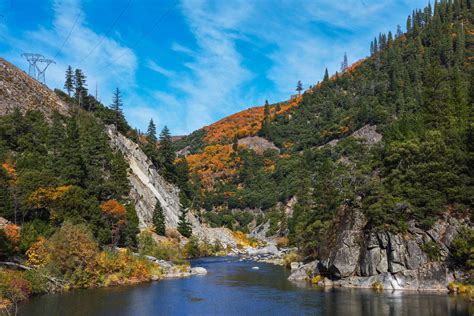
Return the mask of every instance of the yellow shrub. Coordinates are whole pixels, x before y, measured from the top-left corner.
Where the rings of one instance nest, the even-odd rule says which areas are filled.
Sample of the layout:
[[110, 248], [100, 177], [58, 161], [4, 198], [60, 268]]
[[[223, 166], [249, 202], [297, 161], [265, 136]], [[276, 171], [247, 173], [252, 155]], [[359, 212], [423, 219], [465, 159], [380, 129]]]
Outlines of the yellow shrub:
[[316, 275], [311, 279], [311, 283], [314, 285], [317, 285], [321, 280], [322, 279], [320, 275]]
[[27, 260], [28, 264], [33, 266], [40, 267], [45, 266], [49, 261], [49, 255], [46, 244], [46, 240], [44, 237], [40, 236], [36, 242], [32, 244], [28, 250], [26, 252]]
[[379, 291], [383, 290], [383, 284], [381, 282], [377, 281], [375, 281], [371, 286], [373, 290], [378, 291]]

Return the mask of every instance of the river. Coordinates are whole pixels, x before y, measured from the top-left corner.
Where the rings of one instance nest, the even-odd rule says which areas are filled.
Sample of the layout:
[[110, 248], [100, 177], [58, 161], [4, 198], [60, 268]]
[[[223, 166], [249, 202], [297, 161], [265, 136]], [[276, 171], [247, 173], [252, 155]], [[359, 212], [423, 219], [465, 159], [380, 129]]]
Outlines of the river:
[[474, 306], [461, 298], [444, 294], [432, 293], [388, 292], [375, 292], [371, 290], [351, 289], [335, 289], [327, 290], [315, 288], [302, 284], [296, 284], [287, 280], [290, 271], [282, 267], [269, 264], [244, 261], [231, 257], [213, 257], [191, 260], [192, 266], [202, 266], [208, 270], [208, 275], [177, 279], [123, 287], [83, 290], [77, 290], [65, 293], [37, 297], [20, 306], [19, 315], [49, 316], [54, 315], [111, 315], [115, 316], [126, 315], [286, 315], [341, 315], [348, 316], [377, 315], [437, 316], [472, 315]]

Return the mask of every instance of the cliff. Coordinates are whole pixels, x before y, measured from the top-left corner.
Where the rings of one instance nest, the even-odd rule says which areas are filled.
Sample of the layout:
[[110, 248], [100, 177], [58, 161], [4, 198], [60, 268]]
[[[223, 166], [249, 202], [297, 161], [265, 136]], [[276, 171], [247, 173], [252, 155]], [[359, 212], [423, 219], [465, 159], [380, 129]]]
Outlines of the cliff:
[[320, 275], [326, 278], [322, 283], [327, 286], [355, 287], [368, 288], [378, 286], [384, 289], [427, 290], [447, 291], [449, 283], [463, 277], [462, 273], [456, 270], [451, 261], [451, 244], [453, 240], [460, 232], [463, 225], [467, 226], [471, 225], [468, 218], [458, 217], [445, 213], [443, 217], [437, 220], [430, 229], [425, 230], [417, 226], [414, 221], [410, 222], [407, 232], [403, 233], [393, 233], [389, 231], [366, 230], [367, 219], [359, 210], [346, 207], [340, 210], [334, 223], [328, 233], [328, 242], [321, 248], [319, 259], [299, 268], [290, 276], [290, 280], [302, 280], [311, 275]]
[[106, 126], [106, 130], [109, 137], [112, 148], [119, 150], [123, 155], [130, 167], [128, 177], [131, 185], [130, 198], [134, 201], [136, 210], [140, 223], [140, 228], [144, 228], [151, 225], [153, 211], [157, 202], [161, 204], [165, 215], [166, 227], [176, 227], [180, 211], [179, 194], [179, 189], [165, 181], [163, 177], [159, 174], [149, 159], [143, 152], [138, 145], [117, 131], [114, 126]]

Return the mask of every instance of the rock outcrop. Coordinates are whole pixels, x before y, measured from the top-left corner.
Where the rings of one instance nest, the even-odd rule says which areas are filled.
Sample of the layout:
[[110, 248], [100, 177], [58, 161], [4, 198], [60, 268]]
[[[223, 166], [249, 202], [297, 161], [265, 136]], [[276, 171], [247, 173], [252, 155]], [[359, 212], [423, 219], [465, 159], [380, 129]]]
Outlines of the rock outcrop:
[[140, 228], [144, 228], [151, 225], [153, 211], [157, 202], [161, 203], [165, 217], [166, 226], [171, 227], [177, 227], [178, 219], [180, 213], [179, 190], [178, 188], [166, 182], [164, 178], [159, 174], [152, 163], [139, 147], [138, 145], [117, 131], [114, 126], [107, 126], [106, 130], [109, 137], [111, 146], [122, 153], [129, 165], [129, 172], [128, 176], [131, 186], [130, 196], [135, 205], [136, 210], [140, 223]]
[[[358, 139], [363, 143], [369, 146], [379, 143], [384, 136], [376, 131], [377, 127], [376, 125], [371, 125], [367, 124], [362, 127], [351, 134], [347, 137], [352, 137]], [[327, 146], [331, 147], [335, 147], [338, 143], [340, 139], [333, 139], [325, 144], [317, 147], [318, 149]]]
[[[448, 283], [456, 278], [455, 273], [449, 267], [449, 249], [452, 241], [458, 233], [462, 225], [470, 225], [468, 218], [457, 218], [447, 213], [433, 225], [431, 229], [426, 231], [416, 226], [414, 222], [410, 222], [410, 226], [406, 234], [397, 234], [387, 231], [366, 231], [366, 218], [360, 211], [349, 208], [343, 208], [337, 216], [338, 220], [329, 232], [327, 245], [321, 250], [320, 260], [313, 263], [308, 267], [302, 267], [298, 269], [291, 275], [290, 280], [299, 280], [306, 274], [319, 274], [329, 279], [334, 286], [371, 288], [375, 283], [382, 285], [383, 289], [432, 290], [447, 290]], [[424, 250], [427, 243], [436, 247], [439, 251], [438, 258], [429, 258]]]
[[46, 86], [31, 77], [24, 72], [2, 58], [0, 58], [0, 115], [4, 115], [10, 113], [16, 108], [23, 112], [30, 110], [37, 110], [48, 116], [55, 110], [64, 115], [68, 113], [68, 105], [60, 99], [57, 95]]
[[247, 148], [252, 150], [259, 155], [263, 155], [263, 153], [267, 150], [275, 150], [279, 152], [281, 150], [277, 147], [271, 142], [264, 138], [257, 136], [250, 136], [248, 137], [242, 138], [238, 140], [238, 145], [241, 146], [247, 147]]

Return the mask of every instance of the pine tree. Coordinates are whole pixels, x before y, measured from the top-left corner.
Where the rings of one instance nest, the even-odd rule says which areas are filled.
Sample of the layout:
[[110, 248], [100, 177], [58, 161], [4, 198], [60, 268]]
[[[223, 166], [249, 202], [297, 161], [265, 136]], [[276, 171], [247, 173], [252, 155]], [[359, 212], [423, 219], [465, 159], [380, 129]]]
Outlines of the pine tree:
[[412, 20], [410, 15], [409, 14], [407, 19], [406, 26], [406, 32], [409, 33], [411, 32], [412, 28]]
[[110, 107], [114, 112], [114, 124], [116, 128], [118, 128], [119, 124], [123, 118], [123, 114], [122, 110], [123, 104], [119, 88], [116, 88], [116, 89], [113, 95], [112, 103]]
[[192, 233], [192, 225], [188, 222], [187, 217], [188, 210], [187, 209], [183, 209], [179, 217], [178, 226], [177, 228], [181, 235], [187, 238], [191, 237]]
[[296, 90], [298, 93], [299, 96], [301, 93], [302, 90], [303, 92], [303, 85], [301, 81], [298, 81], [297, 83]]
[[175, 151], [172, 144], [170, 132], [166, 125], [161, 132], [159, 138], [159, 144], [158, 159], [159, 165], [164, 176], [168, 181], [175, 182], [175, 177], [174, 162], [176, 158]]
[[265, 99], [264, 112], [264, 117], [263, 119], [261, 131], [262, 131], [262, 136], [269, 136], [270, 120], [271, 122], [270, 111], [270, 106], [267, 99], [266, 101]]
[[76, 117], [71, 117], [67, 125], [66, 133], [66, 137], [62, 151], [60, 162], [63, 171], [62, 172], [63, 175], [67, 184], [71, 184], [78, 185], [82, 184], [85, 177], [85, 166], [81, 151], [80, 142], [80, 138], [79, 129], [76, 121]]
[[86, 77], [83, 73], [81, 69], [76, 69], [74, 75], [74, 86], [75, 96], [77, 103], [79, 107], [84, 106], [85, 100], [87, 96], [87, 90]]
[[400, 25], [397, 25], [396, 36], [396, 38], [398, 38], [403, 35], [403, 32]]
[[126, 225], [127, 225], [123, 235], [124, 239], [125, 239], [123, 243], [124, 245], [133, 249], [136, 249], [137, 243], [137, 236], [140, 232], [139, 227], [139, 219], [136, 213], [135, 207], [131, 204], [127, 206], [126, 213]]
[[69, 97], [71, 94], [74, 90], [74, 73], [71, 66], [68, 66], [67, 70], [66, 71], [66, 78], [64, 86], [64, 88], [67, 92]]
[[329, 80], [329, 75], [328, 70], [326, 67], [324, 75], [323, 82], [325, 82]]
[[153, 121], [153, 119], [150, 119], [146, 134], [147, 140], [150, 143], [156, 143], [157, 139], [156, 134], [156, 126]]
[[157, 199], [155, 206], [153, 214], [152, 220], [155, 230], [155, 232], [159, 235], [164, 236], [165, 234], [165, 217], [160, 203]]

